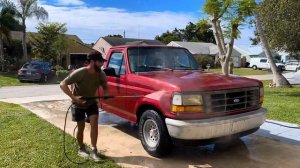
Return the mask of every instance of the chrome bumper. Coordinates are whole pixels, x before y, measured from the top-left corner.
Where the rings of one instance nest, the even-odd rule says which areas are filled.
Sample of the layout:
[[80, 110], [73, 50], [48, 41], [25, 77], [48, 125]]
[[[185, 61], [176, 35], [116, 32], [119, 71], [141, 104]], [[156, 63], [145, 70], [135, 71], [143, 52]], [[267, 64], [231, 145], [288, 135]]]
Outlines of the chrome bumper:
[[175, 138], [187, 140], [198, 140], [216, 138], [230, 135], [242, 132], [256, 128], [263, 124], [266, 118], [266, 114], [267, 110], [263, 108], [253, 111], [235, 115], [220, 117], [213, 118], [209, 119], [189, 120], [176, 120], [168, 118], [165, 119], [168, 131], [170, 136]]

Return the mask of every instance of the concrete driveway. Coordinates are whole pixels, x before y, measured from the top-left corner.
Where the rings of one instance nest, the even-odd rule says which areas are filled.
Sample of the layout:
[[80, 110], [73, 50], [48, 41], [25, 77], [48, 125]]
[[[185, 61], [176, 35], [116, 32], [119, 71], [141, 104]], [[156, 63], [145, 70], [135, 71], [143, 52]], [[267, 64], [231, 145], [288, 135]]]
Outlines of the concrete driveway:
[[[111, 158], [124, 167], [139, 167], [156, 168], [160, 167], [169, 168], [181, 168], [228, 167], [232, 168], [237, 167], [244, 167], [275, 168], [280, 167], [299, 168], [300, 162], [300, 142], [295, 140], [291, 143], [273, 139], [279, 134], [269, 136], [271, 132], [263, 127], [256, 133], [245, 137], [240, 140], [236, 141], [232, 144], [221, 142], [215, 144], [203, 146], [190, 146], [180, 145], [176, 146], [172, 154], [167, 157], [162, 159], [154, 158], [147, 154], [143, 148], [138, 138], [136, 126], [112, 114], [100, 111], [99, 128], [99, 135], [98, 146], [100, 151]], [[0, 98], [0, 101], [5, 101], [18, 103], [49, 122], [62, 129], [64, 125], [64, 119], [67, 109], [70, 104], [69, 100], [58, 92], [58, 95], [50, 95], [51, 98], [57, 96], [57, 100], [44, 101], [48, 95], [37, 94], [37, 97], [27, 97], [19, 96], [19, 98]], [[67, 121], [67, 132], [72, 134], [76, 123], [70, 121], [70, 115]], [[85, 132], [85, 142], [90, 145], [89, 132], [89, 126], [87, 126]], [[36, 93], [40, 89], [46, 93], [44, 88], [39, 88], [34, 90]], [[0, 88], [0, 96], [3, 92], [2, 88]], [[5, 88], [7, 92], [10, 89]]]

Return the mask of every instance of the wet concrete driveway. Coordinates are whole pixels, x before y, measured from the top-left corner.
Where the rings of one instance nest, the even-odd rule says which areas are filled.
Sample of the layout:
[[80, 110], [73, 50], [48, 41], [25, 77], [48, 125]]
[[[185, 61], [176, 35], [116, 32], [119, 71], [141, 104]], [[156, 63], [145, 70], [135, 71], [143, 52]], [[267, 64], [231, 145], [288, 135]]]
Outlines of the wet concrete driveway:
[[[245, 137], [240, 140], [236, 141], [231, 145], [224, 143], [219, 143], [211, 145], [201, 146], [189, 146], [181, 145], [175, 146], [173, 153], [167, 157], [162, 159], [154, 158], [147, 154], [144, 150], [138, 138], [137, 130], [137, 126], [108, 113], [100, 112], [99, 127], [99, 132], [98, 149], [104, 154], [112, 158], [119, 164], [125, 167], [171, 168], [207, 168], [211, 167], [216, 168], [230, 168], [300, 168], [300, 146], [285, 143], [262, 137], [254, 134]], [[64, 120], [65, 114], [70, 102], [66, 101], [60, 101], [38, 102], [22, 104], [23, 106], [60, 128], [63, 129]], [[69, 115], [67, 126], [67, 132], [72, 134], [75, 124], [71, 120]], [[85, 132], [85, 142], [90, 145], [89, 132], [89, 126], [87, 126]]]

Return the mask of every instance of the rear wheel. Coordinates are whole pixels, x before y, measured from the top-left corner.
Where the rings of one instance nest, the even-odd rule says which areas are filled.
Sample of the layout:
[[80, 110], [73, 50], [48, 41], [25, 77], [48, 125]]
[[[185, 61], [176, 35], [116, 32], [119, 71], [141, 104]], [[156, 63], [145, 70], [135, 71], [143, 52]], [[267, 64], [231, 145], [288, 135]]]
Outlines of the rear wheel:
[[162, 157], [168, 154], [172, 151], [173, 147], [173, 144], [168, 132], [166, 126], [162, 117], [154, 110], [146, 110], [142, 115], [139, 122], [139, 133], [141, 141], [142, 144], [145, 150], [151, 155], [155, 157]]
[[41, 77], [40, 81], [43, 82], [47, 82], [48, 80], [48, 76], [43, 74]]
[[253, 70], [257, 70], [257, 66], [255, 65], [252, 66]]

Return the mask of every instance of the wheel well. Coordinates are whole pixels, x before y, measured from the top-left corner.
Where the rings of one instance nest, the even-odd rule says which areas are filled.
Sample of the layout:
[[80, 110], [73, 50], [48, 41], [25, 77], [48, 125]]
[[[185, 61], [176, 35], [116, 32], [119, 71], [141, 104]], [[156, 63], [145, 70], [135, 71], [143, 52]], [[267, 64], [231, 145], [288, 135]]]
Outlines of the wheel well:
[[164, 117], [161, 111], [157, 108], [151, 105], [147, 104], [144, 104], [142, 105], [138, 108], [136, 115], [137, 115], [137, 121], [135, 122], [139, 123], [140, 117], [142, 116], [143, 112], [144, 112], [149, 109], [155, 110], [163, 119]]

